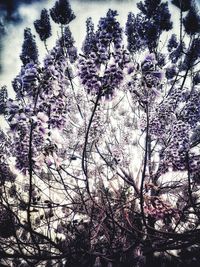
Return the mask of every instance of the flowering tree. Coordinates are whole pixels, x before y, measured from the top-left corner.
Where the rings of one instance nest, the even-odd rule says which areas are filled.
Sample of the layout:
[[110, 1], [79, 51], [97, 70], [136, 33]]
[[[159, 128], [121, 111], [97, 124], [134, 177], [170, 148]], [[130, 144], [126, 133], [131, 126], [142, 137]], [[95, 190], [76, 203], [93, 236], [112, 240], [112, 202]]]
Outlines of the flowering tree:
[[[86, 20], [86, 36], [82, 46], [82, 51], [77, 51], [69, 25], [75, 16], [67, 0], [58, 0], [50, 11], [43, 9], [40, 18], [34, 22], [35, 29], [46, 48], [47, 54], [42, 65], [38, 59], [38, 50], [34, 36], [28, 27], [24, 32], [24, 41], [20, 57], [22, 64], [19, 74], [12, 82], [17, 98], [9, 99], [6, 87], [2, 87], [0, 93], [0, 112], [4, 117], [8, 125], [8, 130], [0, 132], [1, 142], [0, 157], [0, 266], [92, 266], [96, 267], [135, 266], [198, 266], [199, 252], [200, 221], [199, 190], [200, 152], [199, 148], [200, 138], [200, 79], [198, 66], [200, 55], [200, 18], [194, 1], [171, 1], [180, 9], [180, 36], [175, 36], [167, 2], [148, 0], [137, 3], [139, 14], [129, 13], [124, 31], [117, 20], [117, 11], [110, 10], [100, 19], [96, 31], [91, 17]], [[51, 27], [50, 16], [53, 21], [59, 25], [60, 35], [53, 49], [47, 47], [47, 39], [51, 37]]]

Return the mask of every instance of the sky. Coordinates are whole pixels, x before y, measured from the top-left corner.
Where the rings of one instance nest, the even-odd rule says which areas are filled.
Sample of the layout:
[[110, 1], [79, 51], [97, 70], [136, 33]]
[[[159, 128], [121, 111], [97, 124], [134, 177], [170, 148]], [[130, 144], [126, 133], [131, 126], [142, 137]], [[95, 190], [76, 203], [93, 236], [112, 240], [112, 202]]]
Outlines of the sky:
[[[2, 71], [0, 74], [0, 86], [7, 85], [10, 96], [13, 96], [11, 82], [13, 79], [20, 71], [21, 63], [19, 56], [21, 52], [21, 46], [23, 42], [23, 38], [24, 28], [29, 27], [31, 28], [33, 33], [36, 35], [36, 39], [39, 50], [40, 62], [42, 63], [46, 53], [44, 46], [37, 35], [33, 26], [33, 22], [40, 17], [40, 13], [43, 8], [51, 8], [55, 2], [54, 0], [44, 0], [40, 1], [37, 1], [31, 4], [21, 4], [18, 9], [18, 14], [22, 20], [18, 23], [10, 23], [6, 25], [6, 34], [2, 41], [1, 61], [2, 67]], [[119, 15], [118, 19], [122, 27], [124, 28], [126, 23], [128, 12], [138, 13], [136, 6], [137, 0], [110, 0], [104, 1], [92, 0], [88, 1], [80, 0], [71, 0], [70, 2], [73, 10], [76, 16], [76, 19], [70, 23], [70, 27], [79, 50], [80, 51], [85, 34], [85, 22], [88, 17], [92, 17], [93, 21], [97, 25], [99, 18], [105, 15], [109, 8], [117, 10]], [[53, 30], [53, 38], [50, 38], [47, 42], [49, 48], [53, 47], [59, 30], [58, 25], [52, 22]], [[170, 5], [170, 9], [172, 12], [175, 23], [175, 29], [178, 28], [179, 21], [178, 16], [179, 12], [177, 8]], [[4, 0], [0, 0], [0, 2]]]

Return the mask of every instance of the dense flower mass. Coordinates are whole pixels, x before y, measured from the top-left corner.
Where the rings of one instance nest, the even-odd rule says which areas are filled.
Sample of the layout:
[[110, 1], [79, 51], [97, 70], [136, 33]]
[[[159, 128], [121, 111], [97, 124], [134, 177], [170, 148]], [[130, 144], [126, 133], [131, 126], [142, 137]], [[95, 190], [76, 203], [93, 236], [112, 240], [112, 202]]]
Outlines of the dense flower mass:
[[[109, 9], [105, 18], [101, 18], [99, 22], [98, 29], [96, 33], [96, 38], [98, 41], [96, 45], [98, 49], [103, 49], [107, 50], [110, 46], [111, 42], [113, 42], [115, 49], [119, 49], [121, 48], [122, 36], [122, 30], [119, 24], [119, 22], [117, 22], [115, 17], [118, 15], [116, 11]], [[109, 52], [107, 51], [106, 51], [104, 52]]]
[[196, 34], [200, 33], [200, 15], [198, 14], [198, 10], [195, 5], [194, 2], [193, 4], [190, 8], [188, 13], [185, 18], [184, 17], [183, 24], [184, 24], [186, 33], [190, 35]]
[[179, 8], [184, 12], [189, 10], [191, 8], [192, 4], [192, 0], [178, 1], [180, 0], [172, 0], [172, 3]]
[[5, 114], [6, 106], [6, 104], [8, 96], [7, 88], [4, 86], [0, 89], [0, 114]]
[[51, 18], [52, 18], [55, 23], [59, 23], [63, 25], [69, 24], [74, 18], [75, 20], [75, 16], [68, 1], [69, 0], [57, 0], [53, 8], [50, 11]]
[[178, 213], [177, 210], [172, 207], [170, 203], [168, 203], [164, 202], [161, 198], [154, 197], [156, 198], [148, 199], [147, 203], [145, 207], [145, 211], [150, 217], [155, 219], [158, 220], [163, 220], [166, 222], [170, 222], [173, 217], [178, 217]]
[[[128, 52], [122, 48], [122, 30], [119, 23], [116, 19], [117, 12], [110, 9], [107, 13], [107, 15], [105, 18], [101, 18], [98, 25], [98, 30], [94, 33], [92, 21], [90, 20], [87, 21], [87, 35], [84, 44], [83, 51], [85, 52], [85, 56], [88, 56], [80, 59], [79, 74], [83, 84], [89, 93], [107, 97], [108, 98], [113, 96], [115, 88], [119, 87], [123, 79], [123, 71], [126, 66], [130, 61]], [[88, 46], [88, 42], [90, 42], [91, 47]]]
[[169, 11], [167, 2], [163, 3], [162, 4], [160, 0], [156, 1], [149, 0], [145, 0], [144, 3], [142, 1], [136, 4], [139, 9], [140, 13], [135, 17], [133, 13], [129, 13], [126, 25], [126, 34], [128, 38], [128, 47], [130, 52], [140, 51], [147, 47], [152, 53], [158, 44], [158, 41], [162, 32], [165, 31], [169, 31], [172, 27], [172, 22], [170, 21], [171, 15]]
[[185, 56], [182, 66], [183, 70], [186, 70], [192, 67], [200, 57], [200, 42], [199, 38], [194, 38]]
[[10, 149], [10, 141], [8, 137], [8, 135], [7, 137], [1, 129], [0, 132], [0, 137], [1, 141], [0, 150], [0, 184], [1, 186], [5, 184], [5, 182], [9, 181], [10, 182], [14, 182], [16, 178], [16, 174], [11, 170], [9, 163], [8, 158], [10, 155], [9, 153], [11, 152]]
[[178, 44], [177, 40], [177, 36], [174, 34], [172, 34], [168, 42], [168, 43], [167, 47], [169, 52], [170, 52], [174, 49], [177, 48]]
[[200, 118], [200, 99], [199, 90], [198, 88], [194, 88], [193, 92], [189, 95], [186, 103], [184, 108], [183, 109], [181, 113], [184, 121], [190, 124], [191, 127], [194, 128], [199, 124]]
[[167, 149], [165, 163], [168, 162], [168, 164], [172, 164], [174, 170], [182, 170], [186, 169], [186, 156], [189, 150], [189, 145], [190, 147], [189, 140], [189, 128], [187, 124], [181, 121], [177, 121], [173, 128], [172, 133], [172, 135], [170, 145]]
[[70, 63], [74, 63], [76, 61], [77, 57], [77, 49], [74, 45], [75, 41], [74, 40], [71, 32], [68, 26], [67, 25], [64, 29], [64, 30], [61, 37], [58, 41], [58, 45], [60, 50], [62, 51], [63, 55], [66, 55], [69, 59]]
[[[51, 132], [55, 129], [62, 130], [66, 122], [67, 106], [66, 90], [70, 83], [71, 79], [69, 66], [70, 62], [73, 63], [77, 57], [76, 49], [74, 46], [74, 41], [69, 28], [66, 27], [63, 36], [58, 40], [56, 45], [45, 59], [43, 68], [40, 68], [38, 64], [30, 62], [23, 66], [20, 73], [13, 82], [13, 87], [17, 95], [17, 101], [9, 100], [7, 104], [7, 113], [10, 126], [13, 132], [14, 141], [15, 145], [14, 154], [16, 158], [16, 164], [17, 168], [25, 173], [29, 170], [30, 160], [37, 170], [41, 168], [45, 162], [49, 165], [54, 164], [58, 159], [56, 145], [52, 152], [48, 152], [48, 147], [55, 146]], [[26, 106], [20, 101], [18, 100], [23, 99], [26, 101]], [[30, 149], [30, 137], [32, 143]]]
[[178, 71], [176, 66], [174, 64], [170, 67], [166, 68], [166, 78], [170, 80], [171, 79], [173, 79], [176, 75]]
[[88, 55], [91, 51], [95, 51], [96, 36], [94, 30], [94, 25], [92, 21], [92, 18], [91, 17], [86, 20], [86, 34], [85, 41], [84, 41], [82, 49], [85, 55]]
[[128, 45], [127, 47], [130, 52], [133, 53], [137, 51], [139, 51], [143, 49], [145, 45], [145, 41], [140, 37], [143, 35], [143, 30], [142, 26], [143, 21], [141, 16], [137, 15], [136, 18], [134, 14], [130, 12], [128, 16], [127, 22], [126, 25], [126, 33], [127, 37]]
[[[128, 12], [126, 25], [120, 25], [117, 19], [118, 12], [110, 8], [105, 16], [101, 18], [96, 27], [91, 17], [86, 20], [86, 35], [82, 45], [82, 51], [78, 51], [70, 22], [76, 18], [68, 0], [57, 0], [51, 10], [43, 9], [40, 18], [34, 22], [35, 29], [46, 48], [46, 55], [43, 62], [38, 61], [38, 50], [34, 36], [29, 28], [25, 29], [21, 55], [22, 67], [12, 83], [16, 97], [11, 99], [6, 87], [0, 88], [0, 114], [4, 123], [0, 133], [0, 266], [6, 266], [104, 267], [133, 267], [170, 266], [168, 259], [173, 259], [173, 266], [182, 267], [198, 267], [197, 254], [192, 255], [192, 259], [182, 259], [180, 255], [194, 246], [199, 249], [200, 185], [200, 92], [199, 61], [200, 57], [198, 27], [198, 13], [194, 1], [172, 1], [179, 15], [180, 30], [177, 35], [172, 30], [171, 14], [168, 7], [171, 3], [158, 0], [146, 0], [138, 2], [139, 13]], [[47, 46], [46, 40], [51, 37], [51, 28], [54, 21], [57, 25], [57, 38], [53, 47]], [[171, 251], [178, 254], [172, 256]]]
[[24, 31], [24, 42], [22, 46], [22, 52], [20, 56], [20, 58], [23, 64], [26, 65], [28, 63], [32, 62], [37, 63], [38, 61], [38, 49], [36, 45], [36, 43], [34, 37], [31, 32], [31, 30], [30, 28], [26, 28]]
[[35, 28], [37, 33], [39, 34], [40, 38], [42, 41], [46, 41], [46, 39], [48, 39], [51, 35], [51, 27], [49, 15], [47, 10], [45, 9], [44, 8], [41, 12], [41, 16], [40, 20], [36, 20], [34, 23]]

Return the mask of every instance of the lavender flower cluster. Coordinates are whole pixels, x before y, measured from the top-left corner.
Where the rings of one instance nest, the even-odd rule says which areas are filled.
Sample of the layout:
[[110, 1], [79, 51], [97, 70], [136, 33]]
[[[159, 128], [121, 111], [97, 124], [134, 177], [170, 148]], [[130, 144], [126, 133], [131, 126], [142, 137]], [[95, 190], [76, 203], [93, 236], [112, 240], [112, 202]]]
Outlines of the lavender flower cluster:
[[169, 167], [171, 166], [174, 171], [181, 170], [186, 170], [187, 168], [187, 155], [189, 151], [190, 147], [189, 132], [189, 125], [184, 122], [179, 120], [180, 121], [175, 122], [173, 127], [172, 134], [170, 142], [170, 145], [166, 148], [165, 155], [163, 160], [163, 164], [167, 165]]
[[48, 12], [46, 9], [43, 9], [41, 12], [41, 16], [40, 20], [36, 20], [34, 23], [35, 28], [37, 33], [39, 34], [41, 41], [46, 41], [51, 35], [51, 26], [49, 17]]
[[129, 13], [126, 25], [126, 33], [128, 40], [128, 48], [131, 53], [144, 50], [147, 48], [151, 52], [155, 51], [155, 49], [158, 45], [158, 41], [163, 31], [169, 31], [172, 27], [172, 23], [170, 19], [171, 17], [168, 7], [168, 3], [166, 2], [145, 0], [144, 2], [140, 1], [137, 6], [141, 12], [135, 16], [131, 13]]
[[150, 132], [153, 136], [154, 137], [162, 139], [164, 137], [166, 137], [166, 133], [168, 136], [168, 132], [171, 132], [171, 127], [176, 120], [176, 117], [175, 112], [177, 109], [181, 99], [182, 99], [182, 92], [180, 88], [174, 88], [174, 89], [170, 94], [170, 95], [163, 100], [152, 112], [150, 115], [150, 124], [149, 129], [150, 127]]
[[150, 217], [155, 219], [158, 220], [162, 220], [168, 223], [172, 221], [170, 220], [175, 217], [177, 218], [179, 217], [178, 210], [175, 208], [169, 203], [167, 203], [160, 198], [158, 197], [153, 197], [149, 199], [148, 200], [145, 206], [145, 213], [147, 213]]
[[[37, 160], [44, 154], [45, 147], [51, 143], [51, 129], [56, 129], [60, 130], [64, 127], [66, 120], [66, 114], [67, 110], [66, 103], [66, 89], [69, 84], [69, 79], [66, 74], [68, 67], [68, 56], [63, 55], [63, 47], [61, 47], [59, 41], [55, 47], [46, 58], [44, 63], [44, 67], [40, 68], [37, 64], [32, 63], [28, 63], [21, 69], [21, 73], [17, 76], [13, 83], [13, 87], [17, 93], [17, 100], [15, 101], [9, 100], [7, 104], [8, 118], [11, 128], [13, 132], [16, 161], [17, 168], [26, 173], [30, 166], [30, 152], [33, 159], [33, 164], [38, 168], [38, 163], [34, 163]], [[23, 99], [26, 104], [20, 101], [18, 101]], [[31, 149], [30, 146], [30, 139], [31, 141]]]
[[154, 102], [160, 94], [161, 92], [162, 86], [162, 82], [164, 75], [163, 71], [159, 68], [157, 66], [158, 62], [155, 57], [155, 54], [151, 53], [151, 54], [146, 55], [144, 59], [139, 66], [139, 64], [138, 63], [137, 67], [132, 66], [129, 66], [128, 70], [128, 74], [130, 74], [131, 80], [130, 78], [128, 84], [129, 90], [133, 96], [138, 98], [138, 99], [144, 108], [144, 103], [148, 104], [146, 103]]
[[[83, 51], [87, 52], [84, 57], [79, 60], [79, 75], [83, 85], [89, 93], [104, 96], [107, 98], [111, 97], [114, 93], [115, 89], [118, 88], [122, 81], [124, 76], [123, 71], [127, 64], [130, 60], [127, 51], [122, 48], [122, 30], [119, 24], [116, 19], [117, 11], [109, 10], [106, 17], [100, 19], [97, 32], [95, 33], [93, 32], [93, 28], [91, 20], [88, 20], [87, 23], [88, 34], [86, 37]], [[88, 54], [88, 48], [91, 44], [92, 40], [92, 49]]]
[[199, 90], [197, 87], [193, 89], [193, 90], [189, 95], [187, 99], [186, 103], [182, 111], [181, 116], [182, 114], [182, 118], [185, 122], [189, 123], [191, 128], [195, 128], [199, 123], [200, 119], [200, 95]]

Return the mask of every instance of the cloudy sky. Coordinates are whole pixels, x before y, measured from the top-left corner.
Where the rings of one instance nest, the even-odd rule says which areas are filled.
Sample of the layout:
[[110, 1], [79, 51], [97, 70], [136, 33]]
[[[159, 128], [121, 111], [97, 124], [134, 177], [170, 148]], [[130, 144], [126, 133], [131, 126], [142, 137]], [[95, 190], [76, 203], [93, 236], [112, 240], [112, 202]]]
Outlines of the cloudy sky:
[[[21, 47], [23, 40], [23, 32], [25, 27], [31, 27], [35, 35], [35, 31], [33, 27], [33, 21], [39, 18], [42, 8], [50, 8], [54, 5], [55, 1], [53, 0], [44, 0], [42, 1], [37, 1], [31, 4], [21, 4], [18, 9], [18, 12], [21, 18], [21, 23], [7, 23], [6, 27], [7, 35], [3, 38], [2, 42], [1, 61], [2, 67], [2, 71], [0, 74], [0, 86], [4, 85], [4, 84], [8, 86], [10, 94], [12, 94], [11, 86], [11, 82], [13, 78], [17, 75], [20, 69], [21, 63], [19, 56], [21, 51]], [[70, 25], [77, 47], [80, 49], [84, 38], [85, 32], [85, 22], [87, 17], [92, 17], [96, 26], [100, 17], [104, 16], [109, 8], [116, 9], [119, 14], [118, 18], [123, 28], [125, 26], [127, 15], [130, 11], [137, 13], [138, 11], [136, 7], [137, 0], [123, 0], [125, 1], [113, 0], [102, 1], [94, 0], [89, 1], [77, 0], [71, 0], [71, 6], [74, 11], [76, 18]], [[48, 46], [49, 48], [53, 47], [56, 38], [59, 30], [58, 26], [53, 23], [53, 37], [48, 42]], [[46, 53], [43, 44], [36, 35], [40, 54], [40, 61], [41, 63]], [[178, 28], [179, 18], [178, 14], [178, 9], [170, 5], [170, 10], [172, 11], [173, 17], [175, 20], [175, 28]]]

